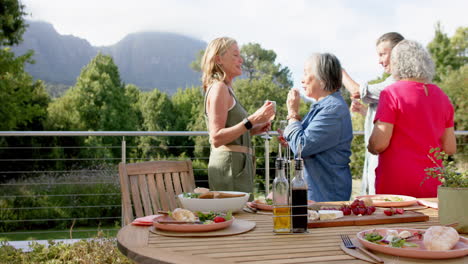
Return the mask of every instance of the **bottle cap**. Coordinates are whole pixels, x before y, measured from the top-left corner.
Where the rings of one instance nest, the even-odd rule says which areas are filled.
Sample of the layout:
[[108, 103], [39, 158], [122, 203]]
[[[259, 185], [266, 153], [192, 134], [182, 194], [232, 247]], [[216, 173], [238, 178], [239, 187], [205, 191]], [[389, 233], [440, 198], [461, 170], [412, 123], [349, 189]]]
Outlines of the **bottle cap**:
[[284, 169], [285, 165], [284, 159], [283, 159], [279, 157], [278, 157], [275, 162], [275, 168], [278, 169]]
[[296, 158], [295, 161], [295, 170], [302, 170], [303, 168], [303, 159], [301, 158]]

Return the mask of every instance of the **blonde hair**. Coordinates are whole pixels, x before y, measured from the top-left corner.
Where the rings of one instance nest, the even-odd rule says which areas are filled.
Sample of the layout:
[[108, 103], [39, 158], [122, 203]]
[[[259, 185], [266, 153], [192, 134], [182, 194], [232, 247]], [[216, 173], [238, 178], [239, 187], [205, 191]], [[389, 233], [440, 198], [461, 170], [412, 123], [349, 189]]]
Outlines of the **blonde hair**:
[[201, 61], [202, 77], [202, 82], [205, 93], [207, 89], [214, 81], [224, 81], [226, 77], [226, 74], [220, 65], [215, 62], [216, 56], [223, 55], [232, 44], [237, 44], [236, 40], [228, 37], [221, 37], [213, 40], [209, 43], [206, 49]]

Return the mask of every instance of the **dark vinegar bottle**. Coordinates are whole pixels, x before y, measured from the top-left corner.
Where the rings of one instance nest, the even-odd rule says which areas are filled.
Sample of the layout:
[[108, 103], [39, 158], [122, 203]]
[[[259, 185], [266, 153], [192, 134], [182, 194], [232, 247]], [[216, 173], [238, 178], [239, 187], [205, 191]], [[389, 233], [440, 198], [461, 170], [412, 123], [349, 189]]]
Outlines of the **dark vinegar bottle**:
[[292, 233], [302, 233], [307, 232], [308, 217], [307, 194], [307, 184], [303, 176], [303, 161], [301, 158], [295, 159], [295, 175], [291, 182], [292, 212]]

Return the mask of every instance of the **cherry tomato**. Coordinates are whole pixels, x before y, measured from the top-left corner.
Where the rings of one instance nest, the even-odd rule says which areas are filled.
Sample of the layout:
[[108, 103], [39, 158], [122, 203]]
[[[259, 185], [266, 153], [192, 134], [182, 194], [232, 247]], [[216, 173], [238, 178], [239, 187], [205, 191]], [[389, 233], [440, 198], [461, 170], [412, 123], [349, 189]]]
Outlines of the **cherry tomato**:
[[227, 220], [225, 218], [220, 216], [217, 216], [212, 220], [216, 223], [224, 222]]

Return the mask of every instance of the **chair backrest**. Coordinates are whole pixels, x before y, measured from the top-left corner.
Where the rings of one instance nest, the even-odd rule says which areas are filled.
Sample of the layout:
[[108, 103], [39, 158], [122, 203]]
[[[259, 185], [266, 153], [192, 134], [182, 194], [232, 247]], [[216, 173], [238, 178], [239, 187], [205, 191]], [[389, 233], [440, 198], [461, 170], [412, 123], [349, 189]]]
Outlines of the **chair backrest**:
[[130, 223], [136, 218], [156, 214], [158, 210], [168, 211], [177, 208], [177, 204], [176, 195], [185, 192], [192, 192], [195, 187], [194, 175], [193, 174], [192, 163], [189, 159], [188, 161], [155, 161], [125, 164], [120, 162], [119, 167], [120, 182], [122, 195], [122, 208], [123, 220], [125, 225]]

